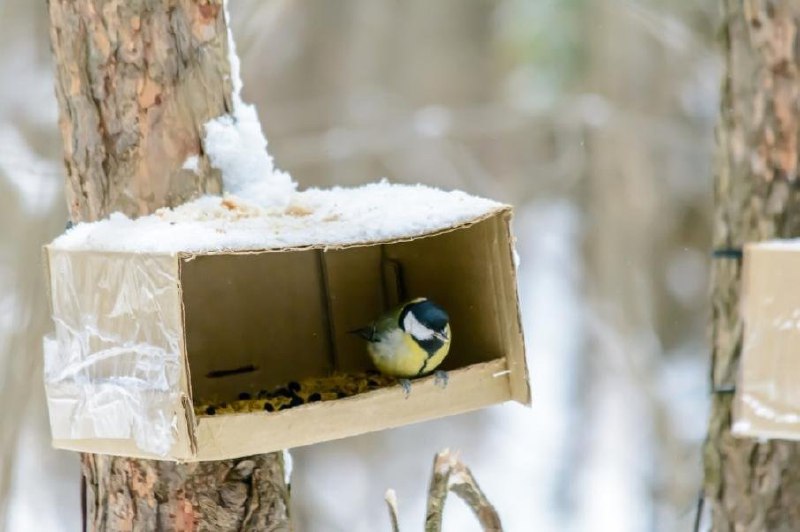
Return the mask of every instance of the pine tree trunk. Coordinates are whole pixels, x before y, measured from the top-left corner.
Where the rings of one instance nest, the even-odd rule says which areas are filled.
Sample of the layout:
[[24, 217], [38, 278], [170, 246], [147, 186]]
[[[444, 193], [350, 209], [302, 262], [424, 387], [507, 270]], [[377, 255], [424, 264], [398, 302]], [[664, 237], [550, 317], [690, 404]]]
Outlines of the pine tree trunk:
[[[50, 0], [51, 35], [67, 180], [67, 198], [72, 221], [92, 221], [119, 210], [131, 216], [143, 215], [165, 206], [174, 206], [205, 192], [218, 193], [222, 189], [219, 173], [211, 168], [200, 143], [205, 121], [230, 111], [232, 90], [227, 44], [227, 27], [221, 0]], [[281, 453], [276, 453], [194, 465], [87, 454], [82, 455], [86, 528], [90, 530], [288, 530], [288, 492]], [[183, 168], [187, 157], [198, 156], [197, 168]]]
[[[715, 186], [714, 247], [739, 249], [745, 242], [800, 236], [800, 189], [798, 185], [798, 133], [800, 129], [800, 86], [797, 31], [800, 20], [800, 3], [794, 0], [723, 0], [724, 15], [722, 32], [727, 74], [722, 86], [721, 117], [718, 129], [718, 156]], [[713, 269], [713, 345], [712, 384], [714, 391], [708, 438], [704, 449], [706, 498], [710, 503], [714, 531], [789, 531], [800, 530], [800, 445], [788, 442], [759, 443], [749, 439], [734, 439], [730, 434], [731, 408], [742, 339], [742, 326], [738, 312], [741, 264], [729, 255], [715, 259]]]

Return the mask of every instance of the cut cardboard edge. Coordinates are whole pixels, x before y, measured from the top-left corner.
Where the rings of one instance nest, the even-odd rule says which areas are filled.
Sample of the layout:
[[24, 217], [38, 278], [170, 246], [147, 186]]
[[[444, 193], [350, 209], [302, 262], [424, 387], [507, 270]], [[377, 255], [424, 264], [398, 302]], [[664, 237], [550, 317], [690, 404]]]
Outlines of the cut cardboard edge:
[[[732, 405], [731, 430], [733, 436], [743, 438], [755, 436], [749, 431], [752, 427], [751, 421], [746, 418], [745, 412], [750, 409], [743, 400], [741, 393], [744, 389], [744, 371], [745, 359], [742, 348], [740, 352], [739, 366], [736, 371], [734, 396]], [[740, 269], [740, 291], [737, 311], [742, 328], [742, 347], [747, 336], [748, 322], [746, 318], [746, 311], [750, 287], [749, 274], [751, 270], [750, 262], [753, 251], [758, 243], [750, 243], [744, 245], [742, 250], [743, 254]], [[717, 386], [715, 370], [712, 366], [712, 378], [714, 386]], [[742, 430], [743, 423], [747, 425], [748, 430]], [[732, 430], [738, 426], [739, 430]]]
[[186, 321], [185, 300], [183, 292], [182, 274], [183, 262], [179, 256], [175, 256], [176, 267], [178, 283], [176, 288], [178, 292], [181, 329], [180, 342], [179, 348], [181, 355], [181, 379], [180, 383], [181, 391], [181, 404], [186, 431], [192, 456], [196, 455], [198, 448], [196, 436], [195, 432], [196, 422], [193, 405], [193, 395], [191, 375], [191, 367], [189, 362], [186, 333]]
[[513, 211], [509, 210], [503, 218], [506, 238], [508, 244], [507, 249], [510, 271], [501, 277], [510, 281], [511, 286], [505, 288], [504, 298], [512, 299], [514, 306], [515, 333], [516, 338], [511, 341], [512, 349], [506, 356], [510, 373], [510, 385], [513, 399], [523, 405], [530, 406], [532, 402], [529, 375], [527, 364], [524, 331], [522, 321], [521, 306], [517, 273], [517, 267], [515, 261], [515, 239], [512, 229], [512, 221]]

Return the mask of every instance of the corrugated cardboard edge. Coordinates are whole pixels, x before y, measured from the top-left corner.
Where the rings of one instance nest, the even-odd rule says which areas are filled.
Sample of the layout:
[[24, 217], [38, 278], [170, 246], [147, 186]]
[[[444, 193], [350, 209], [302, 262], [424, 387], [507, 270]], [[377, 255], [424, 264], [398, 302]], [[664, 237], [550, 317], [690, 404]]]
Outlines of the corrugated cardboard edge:
[[515, 347], [506, 356], [510, 373], [510, 382], [513, 400], [527, 406], [531, 406], [531, 393], [527, 363], [524, 333], [522, 321], [520, 300], [517, 276], [517, 268], [515, 262], [515, 240], [511, 224], [513, 216], [513, 211], [509, 209], [501, 214], [505, 224], [508, 243], [508, 251], [511, 268], [509, 275], [512, 286], [506, 289], [505, 297], [513, 297], [515, 303], [516, 339], [510, 343]]
[[[732, 414], [731, 433], [736, 437], [751, 437], [752, 435], [749, 431], [751, 428], [750, 422], [746, 420], [747, 414], [747, 406], [743, 401], [741, 392], [744, 388], [743, 383], [743, 376], [744, 358], [740, 356], [739, 366], [736, 378], [736, 390], [732, 407]], [[740, 276], [740, 297], [738, 311], [742, 326], [742, 346], [747, 333], [746, 307], [748, 298], [749, 286], [749, 278], [750, 268], [749, 263], [754, 243], [748, 243], [743, 246], [743, 252]], [[712, 367], [712, 380], [714, 377], [714, 372]], [[716, 386], [716, 382], [712, 382], [712, 386]]]
[[180, 304], [180, 316], [181, 329], [180, 348], [182, 365], [181, 380], [181, 403], [183, 410], [183, 415], [186, 425], [186, 429], [187, 441], [192, 457], [196, 456], [198, 449], [196, 434], [195, 432], [197, 424], [194, 413], [192, 398], [191, 371], [188, 356], [186, 333], [186, 316], [183, 292], [182, 280], [182, 270], [184, 261], [178, 256], [176, 256], [177, 288]]
[[53, 311], [52, 294], [52, 283], [50, 263], [50, 252], [48, 246], [43, 246], [41, 256], [42, 256], [45, 279], [46, 294], [48, 305], [48, 315], [52, 318]]

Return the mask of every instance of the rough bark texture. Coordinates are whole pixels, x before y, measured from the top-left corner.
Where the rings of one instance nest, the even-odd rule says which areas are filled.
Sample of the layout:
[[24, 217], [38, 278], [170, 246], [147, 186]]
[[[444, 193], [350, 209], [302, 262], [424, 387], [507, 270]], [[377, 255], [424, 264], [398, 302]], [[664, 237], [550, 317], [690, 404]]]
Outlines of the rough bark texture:
[[283, 476], [283, 461], [280, 452], [241, 459], [178, 465], [168, 462], [129, 459], [100, 455], [83, 455], [82, 464], [88, 487], [86, 497], [88, 530], [120, 530], [145, 532], [154, 530], [211, 531], [245, 530], [250, 531], [288, 531], [288, 492]]
[[[749, 241], [800, 236], [800, 190], [798, 178], [798, 132], [800, 125], [800, 88], [798, 71], [800, 3], [790, 0], [722, 0], [724, 11], [722, 34], [727, 73], [722, 88], [721, 116], [718, 132], [718, 165], [715, 187], [716, 206], [714, 244], [716, 248], [739, 248]], [[715, 391], [708, 436], [704, 451], [706, 497], [710, 502], [714, 530], [759, 531], [779, 531], [800, 530], [800, 444], [785, 442], [758, 443], [748, 439], [734, 439], [730, 433], [732, 399], [740, 352], [742, 327], [738, 312], [740, 292], [740, 263], [735, 259], [720, 257], [713, 262], [713, 344], [712, 385]]]
[[[51, 39], [56, 68], [56, 87], [67, 174], [67, 199], [73, 220], [96, 220], [117, 209], [133, 216], [148, 213], [159, 207], [176, 205], [203, 192], [220, 192], [220, 175], [210, 167], [201, 146], [202, 126], [208, 120], [230, 110], [231, 83], [227, 57], [227, 32], [220, 0], [50, 0]], [[199, 156], [197, 171], [182, 168], [185, 160], [192, 155]]]
[[452, 468], [452, 456], [449, 450], [447, 449], [435, 455], [430, 480], [425, 523], [425, 532], [440, 532], [442, 528], [443, 516], [444, 509], [449, 487], [449, 481]]
[[[231, 96], [230, 67], [227, 56], [227, 29], [220, 1], [162, 0], [50, 0], [51, 35], [67, 175], [67, 197], [72, 220], [94, 220], [118, 210], [134, 217], [183, 202], [203, 192], [220, 192], [219, 172], [212, 170], [201, 149], [202, 125], [209, 119], [229, 112]], [[82, 456], [87, 527], [91, 530], [288, 530], [288, 492], [281, 453], [193, 465], [86, 454]], [[187, 157], [198, 155], [197, 171], [182, 168]]]

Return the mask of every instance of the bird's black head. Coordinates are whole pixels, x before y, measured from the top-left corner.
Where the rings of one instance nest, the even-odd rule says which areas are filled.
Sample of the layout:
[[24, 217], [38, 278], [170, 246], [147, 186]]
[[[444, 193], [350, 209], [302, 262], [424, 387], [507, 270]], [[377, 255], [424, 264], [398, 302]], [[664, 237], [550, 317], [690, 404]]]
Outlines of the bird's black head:
[[443, 344], [446, 339], [446, 329], [449, 323], [449, 316], [442, 308], [435, 303], [427, 299], [420, 299], [407, 304], [403, 309], [399, 317], [399, 324], [400, 328], [410, 334], [420, 344], [430, 344], [430, 347], [436, 349]]
[[401, 316], [401, 328], [404, 319], [408, 313], [412, 313], [419, 323], [432, 330], [438, 332], [443, 332], [449, 322], [449, 317], [445, 310], [432, 301], [427, 299], [423, 299], [410, 303], [405, 307]]

